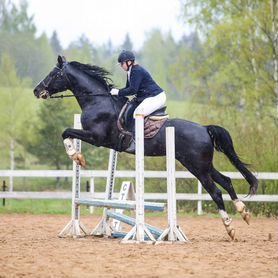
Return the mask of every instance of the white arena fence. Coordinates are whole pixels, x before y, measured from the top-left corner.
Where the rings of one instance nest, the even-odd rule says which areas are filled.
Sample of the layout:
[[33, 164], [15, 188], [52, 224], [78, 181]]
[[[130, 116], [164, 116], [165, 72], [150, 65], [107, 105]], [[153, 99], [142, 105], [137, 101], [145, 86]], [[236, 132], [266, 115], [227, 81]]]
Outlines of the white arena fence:
[[[0, 170], [0, 176], [1, 180], [17, 178], [53, 178], [61, 177], [73, 178], [73, 170]], [[72, 199], [72, 192], [53, 192], [33, 192], [13, 191], [9, 190], [5, 192], [0, 191], [0, 199]], [[190, 172], [184, 171], [176, 171], [175, 175], [177, 179], [196, 179], [197, 193], [176, 193], [176, 200], [191, 201], [198, 201], [197, 213], [202, 215], [202, 201], [212, 201], [211, 197], [207, 194], [202, 192], [202, 187], [200, 183]], [[107, 170], [81, 170], [81, 178], [85, 178], [90, 180], [90, 192], [81, 192], [82, 198], [105, 198], [105, 192], [94, 192], [94, 178], [107, 178], [108, 174], [109, 174]], [[245, 198], [246, 194], [238, 194], [238, 197], [246, 202], [278, 202], [278, 194], [268, 195], [253, 195], [255, 196]], [[144, 178], [150, 178], [167, 179], [167, 171], [144, 171]], [[278, 173], [260, 172], [255, 174], [258, 180], [278, 180]], [[145, 192], [144, 196], [145, 200], [167, 200], [167, 193], [149, 193]], [[115, 178], [130, 179], [134, 179], [136, 176], [136, 171], [115, 171]], [[238, 172], [221, 172], [225, 175], [228, 176], [232, 179], [244, 179], [242, 175]], [[226, 202], [230, 200], [230, 196], [227, 194], [223, 194], [223, 198]], [[112, 195], [117, 199], [119, 193], [116, 192]]]

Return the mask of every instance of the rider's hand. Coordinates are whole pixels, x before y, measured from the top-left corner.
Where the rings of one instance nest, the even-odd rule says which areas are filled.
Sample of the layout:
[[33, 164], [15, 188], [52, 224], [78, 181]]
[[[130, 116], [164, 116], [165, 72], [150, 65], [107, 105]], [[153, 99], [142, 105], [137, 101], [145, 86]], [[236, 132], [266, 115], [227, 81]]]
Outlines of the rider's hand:
[[115, 88], [114, 88], [112, 89], [111, 89], [110, 93], [112, 94], [110, 95], [117, 96], [119, 92], [119, 90]]

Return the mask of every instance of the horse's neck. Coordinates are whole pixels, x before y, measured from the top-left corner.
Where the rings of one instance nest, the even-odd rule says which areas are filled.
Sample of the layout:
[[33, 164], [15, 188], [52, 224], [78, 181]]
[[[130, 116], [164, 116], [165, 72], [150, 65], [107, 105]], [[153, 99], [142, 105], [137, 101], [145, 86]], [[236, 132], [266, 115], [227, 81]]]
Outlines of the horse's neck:
[[120, 111], [123, 105], [123, 103], [119, 101], [112, 97], [105, 86], [98, 81], [90, 78], [87, 76], [79, 72], [71, 70], [67, 75], [70, 75], [72, 86], [72, 90], [77, 100], [82, 111], [86, 110], [87, 108], [95, 112], [98, 111], [98, 112], [110, 114], [114, 119], [117, 118]]
[[109, 94], [105, 88], [97, 83], [98, 82], [91, 82], [88, 80], [84, 80], [84, 83], [80, 82], [74, 85], [72, 89], [74, 95], [75, 95], [78, 102], [82, 110], [86, 108], [88, 106], [93, 106], [98, 105], [103, 101], [108, 102], [102, 107], [105, 109], [110, 109], [111, 104], [109, 100], [110, 97]]
[[110, 114], [112, 118], [117, 119], [120, 112], [124, 104], [124, 103], [113, 97], [107, 92], [106, 92], [104, 88], [98, 88], [92, 92], [86, 87], [85, 88], [81, 86], [76, 86], [73, 90], [73, 92], [82, 111], [89, 110], [90, 110], [100, 115], [105, 113], [106, 115]]

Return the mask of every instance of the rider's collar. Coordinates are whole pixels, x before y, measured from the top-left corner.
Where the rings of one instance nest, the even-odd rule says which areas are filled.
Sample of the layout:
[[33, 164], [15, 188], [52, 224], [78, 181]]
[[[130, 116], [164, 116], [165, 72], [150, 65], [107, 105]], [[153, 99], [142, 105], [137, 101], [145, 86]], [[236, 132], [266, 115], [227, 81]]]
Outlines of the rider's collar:
[[130, 81], [130, 77], [131, 71], [133, 65], [130, 65], [130, 66], [127, 72], [128, 80], [129, 81]]

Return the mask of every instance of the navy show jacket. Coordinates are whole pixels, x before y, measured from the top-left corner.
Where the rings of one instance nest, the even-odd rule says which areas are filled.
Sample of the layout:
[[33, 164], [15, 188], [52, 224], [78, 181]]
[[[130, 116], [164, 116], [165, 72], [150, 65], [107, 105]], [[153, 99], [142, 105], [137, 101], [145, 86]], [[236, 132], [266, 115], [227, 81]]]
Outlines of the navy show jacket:
[[130, 76], [130, 80], [127, 79], [126, 87], [122, 89], [119, 90], [119, 94], [117, 94], [121, 97], [136, 95], [137, 100], [140, 102], [144, 100], [146, 98], [155, 96], [159, 94], [164, 91], [156, 84], [156, 83], [152, 78], [148, 71], [145, 70], [142, 66], [138, 65], [133, 65], [131, 69]]

